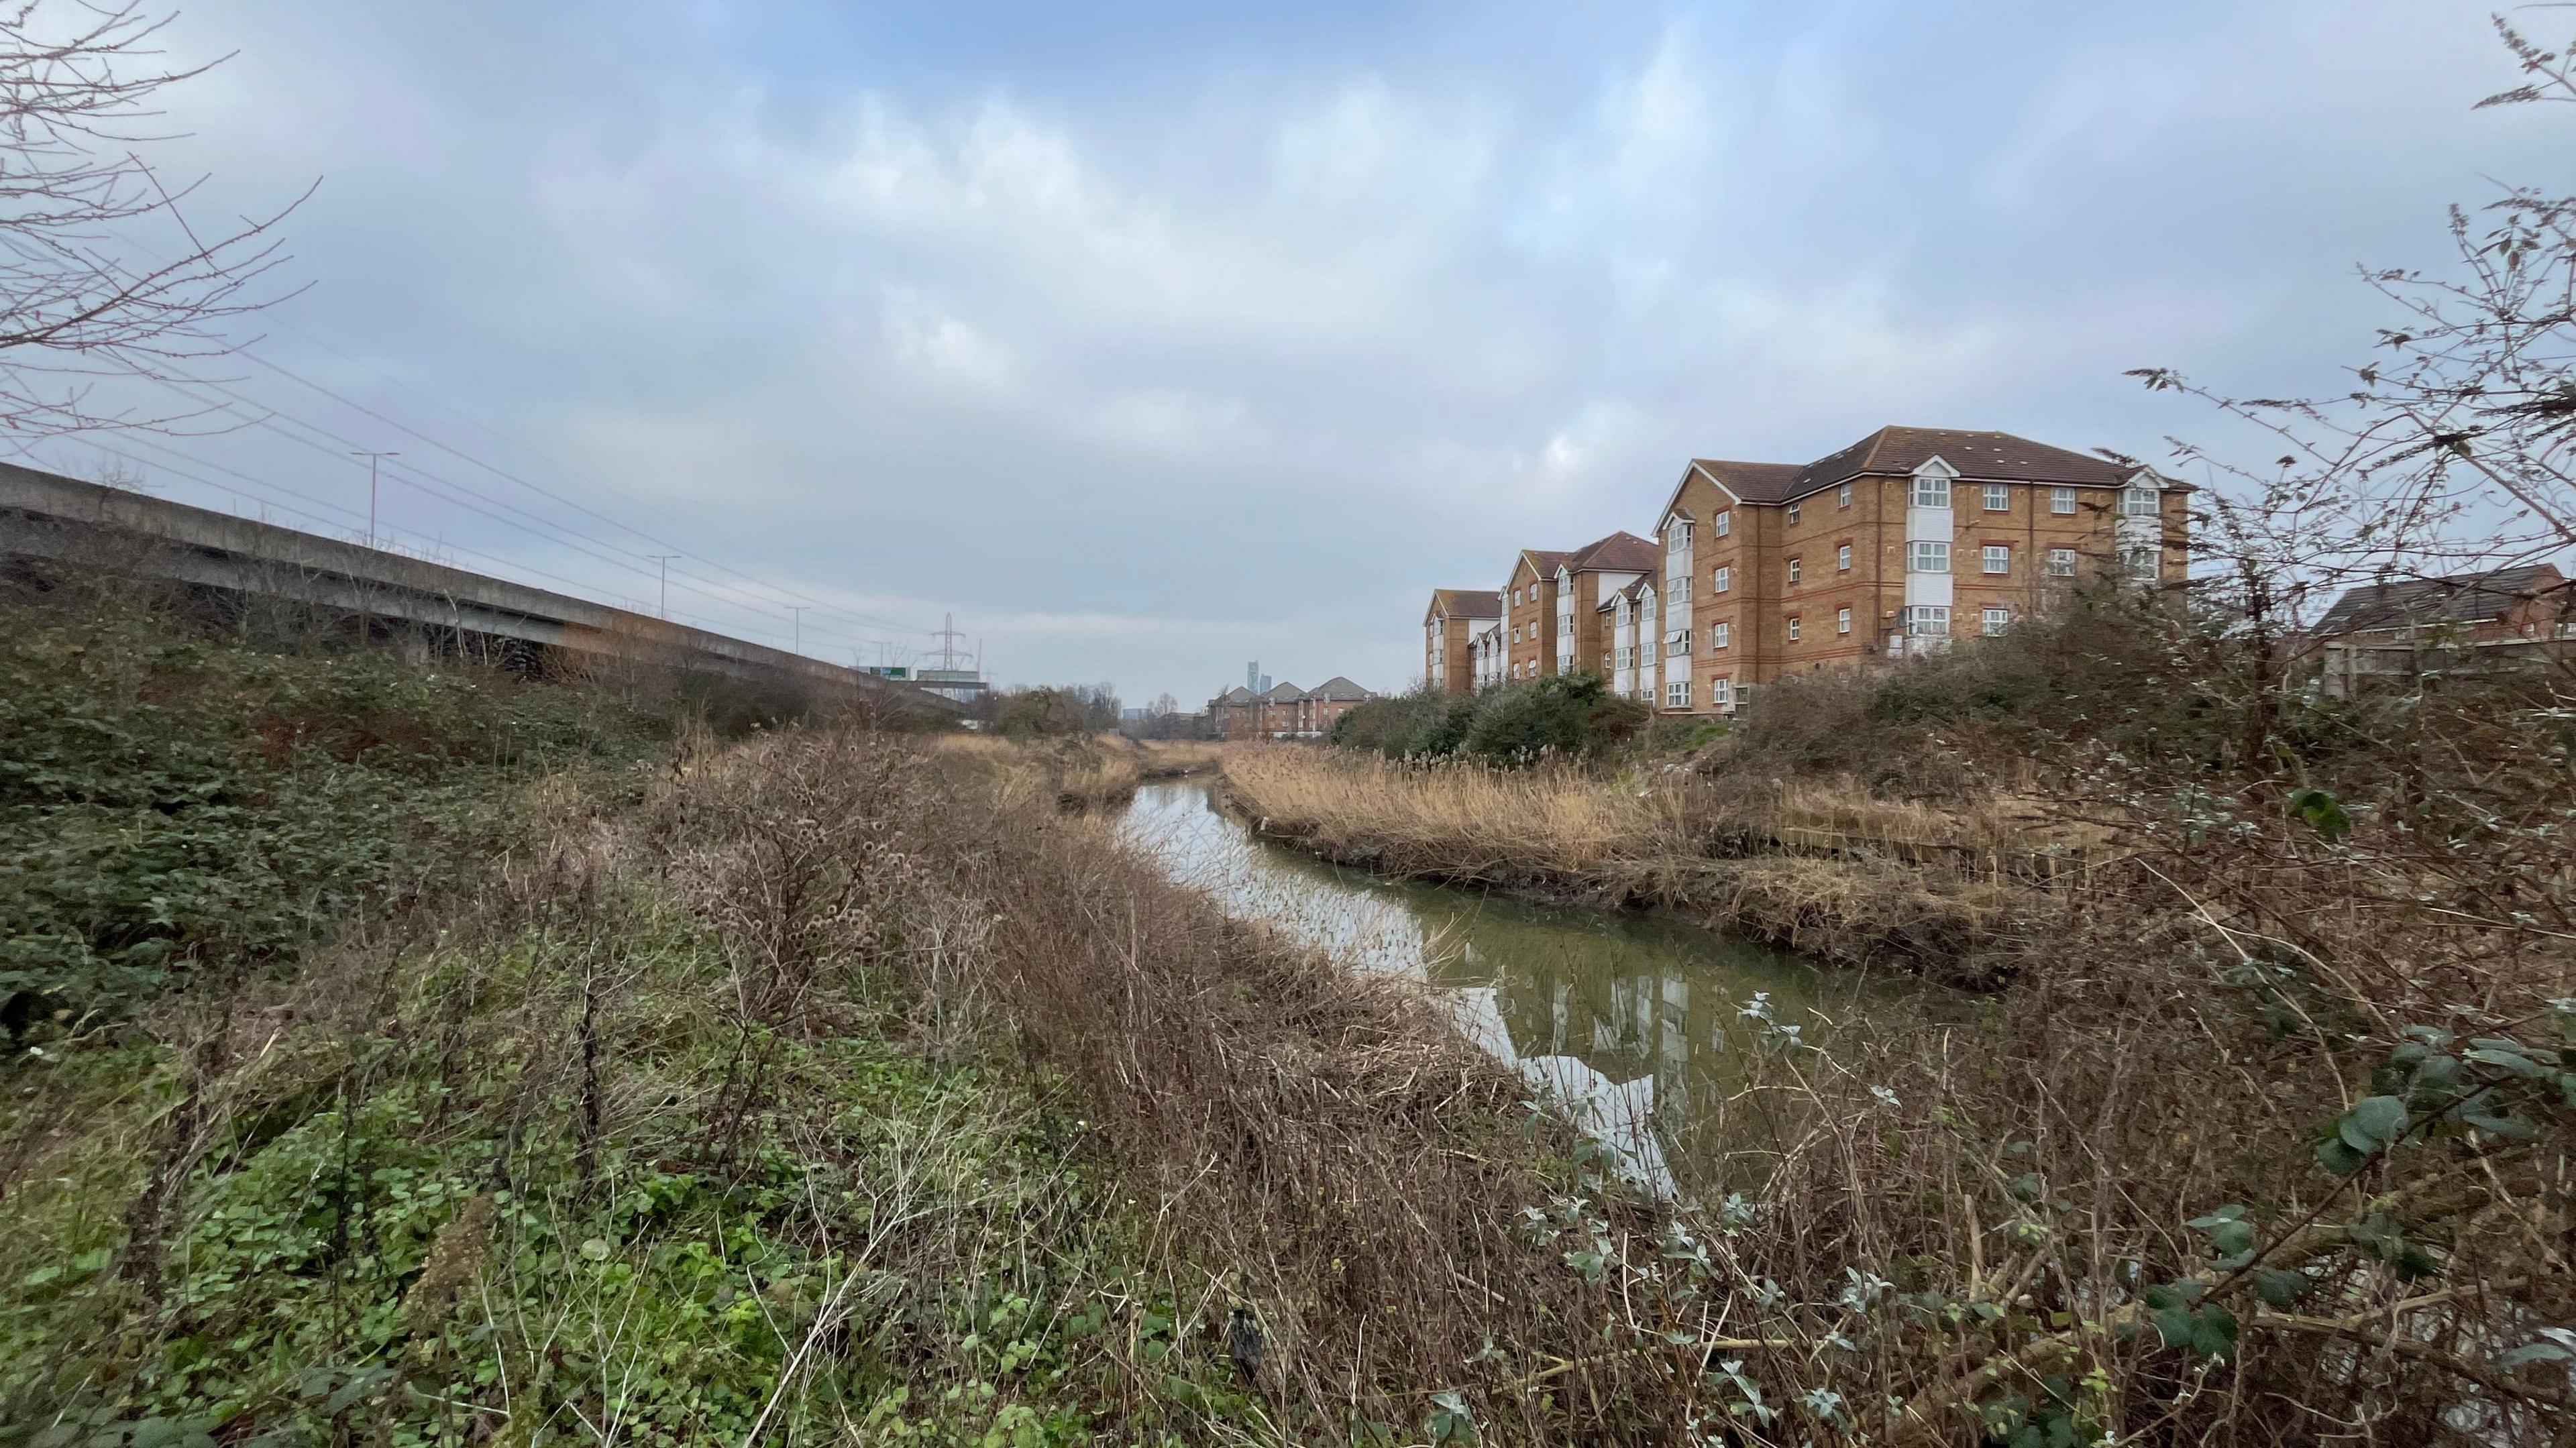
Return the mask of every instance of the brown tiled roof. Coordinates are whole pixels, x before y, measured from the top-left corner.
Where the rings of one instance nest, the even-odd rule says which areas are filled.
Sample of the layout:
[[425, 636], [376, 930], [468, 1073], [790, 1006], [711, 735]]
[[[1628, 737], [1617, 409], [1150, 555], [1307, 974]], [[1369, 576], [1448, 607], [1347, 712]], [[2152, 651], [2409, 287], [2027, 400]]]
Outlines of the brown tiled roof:
[[1755, 503], [1780, 501], [1802, 471], [1802, 465], [1706, 459], [1695, 459], [1691, 467], [1706, 474], [1743, 500]]
[[2557, 567], [2537, 563], [2444, 578], [2395, 580], [2349, 589], [2338, 598], [2318, 624], [2316, 633], [2326, 636], [2385, 629], [2473, 624], [2498, 619], [2520, 602], [2567, 586]]
[[1889, 426], [1803, 469], [1782, 501], [1864, 474], [1906, 474], [1937, 455], [1968, 480], [2118, 486], [2138, 471], [2136, 466], [2056, 447], [2002, 432]]
[[1344, 676], [1335, 676], [1309, 693], [1308, 697], [1329, 701], [1354, 700], [1365, 700], [1373, 697], [1370, 691]]
[[[1553, 574], [1571, 554], [1565, 551], [1557, 550], [1525, 549], [1520, 556], [1529, 562], [1538, 576], [1545, 577]], [[1514, 573], [1518, 572], [1516, 563]]]
[[1564, 566], [1574, 571], [1622, 571], [1651, 572], [1662, 559], [1661, 548], [1651, 541], [1621, 530], [1573, 552], [1567, 559]]
[[1431, 609], [1426, 611], [1426, 616], [1435, 611], [1453, 617], [1473, 619], [1501, 617], [1501, 593], [1495, 590], [1452, 589], [1434, 589]]
[[[1748, 503], [1775, 504], [1796, 500], [1861, 475], [1907, 474], [1936, 455], [1958, 470], [1963, 480], [2063, 484], [2102, 487], [2120, 486], [2138, 471], [2137, 467], [1995, 431], [1887, 426], [1813, 463], [1802, 465], [1699, 459], [1692, 464]], [[2172, 490], [2186, 486], [2168, 479], [2163, 485]]]

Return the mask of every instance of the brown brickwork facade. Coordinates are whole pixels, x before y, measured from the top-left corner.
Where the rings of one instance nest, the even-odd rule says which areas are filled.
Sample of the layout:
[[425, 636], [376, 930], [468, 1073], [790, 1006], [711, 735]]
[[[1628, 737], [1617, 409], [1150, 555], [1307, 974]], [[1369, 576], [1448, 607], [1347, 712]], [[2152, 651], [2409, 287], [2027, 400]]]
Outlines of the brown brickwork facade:
[[[1727, 713], [1752, 692], [1783, 678], [1939, 651], [1958, 638], [2000, 633], [2061, 605], [2089, 581], [2116, 574], [2148, 587], [2179, 587], [2188, 568], [2189, 488], [2145, 469], [1997, 432], [1887, 427], [1811, 464], [1693, 460], [1671, 492], [1648, 540], [1620, 533], [1572, 552], [1521, 551], [1497, 597], [1499, 621], [1467, 630], [1464, 655], [1438, 634], [1444, 688], [1523, 682], [1559, 672], [1585, 670], [1668, 713]], [[1489, 662], [1478, 680], [1472, 639], [1488, 628], [1503, 656], [1500, 679]], [[1623, 666], [1617, 632], [1621, 591], [1628, 593], [1635, 648]], [[1560, 625], [1560, 597], [1570, 606], [1571, 628]], [[1426, 678], [1435, 645], [1426, 633]]]
[[1425, 637], [1423, 679], [1427, 687], [1437, 692], [1472, 693], [1477, 687], [1473, 646], [1476, 635], [1496, 622], [1500, 615], [1499, 595], [1488, 590], [1435, 589], [1424, 618]]

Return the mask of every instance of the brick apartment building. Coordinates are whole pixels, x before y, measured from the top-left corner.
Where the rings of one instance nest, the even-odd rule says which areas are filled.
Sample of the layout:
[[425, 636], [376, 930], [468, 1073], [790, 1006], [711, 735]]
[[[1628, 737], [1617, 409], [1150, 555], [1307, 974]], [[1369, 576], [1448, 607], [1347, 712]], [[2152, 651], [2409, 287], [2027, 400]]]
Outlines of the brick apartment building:
[[1754, 689], [1785, 676], [1942, 650], [1958, 635], [1994, 635], [2055, 605], [2086, 579], [2114, 571], [2152, 584], [2178, 584], [2187, 568], [2187, 487], [2148, 470], [1998, 432], [1888, 427], [1808, 464], [1693, 460], [1670, 492], [1649, 541], [1621, 532], [1570, 553], [1526, 549], [1515, 559], [1495, 625], [1470, 633], [1469, 670], [1478, 688], [1580, 668], [1598, 673], [1615, 691], [1673, 713], [1729, 713]]
[[1478, 636], [1500, 622], [1500, 594], [1491, 590], [1435, 589], [1424, 618], [1425, 635], [1424, 680], [1433, 692], [1469, 693], [1482, 686], [1474, 650]]
[[1570, 553], [1551, 550], [1523, 550], [1517, 557], [1503, 589], [1502, 615], [1498, 623], [1507, 638], [1504, 655], [1505, 682], [1524, 682], [1555, 671], [1556, 643], [1556, 597], [1558, 572]]
[[1285, 682], [1259, 693], [1238, 684], [1210, 700], [1206, 710], [1212, 731], [1228, 740], [1317, 738], [1353, 707], [1373, 697], [1369, 690], [1342, 676], [1336, 676], [1311, 691]]

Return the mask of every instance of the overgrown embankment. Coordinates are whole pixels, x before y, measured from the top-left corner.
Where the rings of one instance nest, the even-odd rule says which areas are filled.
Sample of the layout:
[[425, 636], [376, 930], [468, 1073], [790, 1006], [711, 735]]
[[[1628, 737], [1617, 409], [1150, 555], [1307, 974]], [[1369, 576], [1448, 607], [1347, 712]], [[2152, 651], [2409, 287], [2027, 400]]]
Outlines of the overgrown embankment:
[[[433, 833], [438, 870], [410, 889], [297, 890], [292, 871], [261, 876], [293, 927], [251, 951], [199, 930], [159, 973], [118, 977], [114, 999], [42, 1010], [10, 1053], [0, 1114], [0, 1437], [51, 1442], [913, 1441], [991, 1444], [1329, 1438], [1562, 1437], [1579, 1410], [1604, 1441], [1661, 1441], [1694, 1391], [1648, 1360], [1591, 1357], [1619, 1307], [1520, 1226], [1522, 1210], [1598, 1182], [1531, 1131], [1514, 1084], [1448, 1035], [1418, 995], [1250, 933], [1115, 849], [1101, 822], [1060, 813], [1048, 771], [953, 769], [907, 740], [827, 729], [654, 750], [647, 729], [588, 768], [460, 755], [492, 722], [472, 699], [447, 750], [260, 755], [258, 719], [338, 678], [374, 682], [304, 716], [315, 741], [409, 692], [469, 687], [377, 656], [281, 654], [147, 630], [29, 648], [74, 717], [112, 717], [133, 746], [97, 756], [100, 778], [197, 758], [243, 773], [241, 839], [263, 846], [305, 779], [376, 768], [471, 801], [483, 826]], [[151, 891], [118, 878], [121, 856], [85, 868], [117, 886], [82, 921], [103, 946], [156, 927]], [[11, 942], [54, 939], [57, 895], [11, 897]], [[351, 829], [338, 848], [377, 867], [406, 835]], [[15, 758], [41, 754], [51, 716], [11, 714]], [[12, 800], [10, 827], [32, 833], [51, 800]], [[168, 709], [176, 667], [201, 706]], [[70, 972], [44, 980], [48, 1003], [72, 998]]]
[[[1228, 800], [1261, 834], [1331, 860], [1396, 876], [1509, 891], [1561, 903], [1661, 911], [1768, 941], [1839, 965], [1896, 967], [1958, 984], [1992, 980], [2052, 910], [2052, 902], [2001, 868], [1977, 868], [2000, 855], [1978, 850], [1928, 868], [1911, 842], [1934, 812], [1852, 807], [1812, 790], [1799, 800], [1793, 824], [1725, 808], [1691, 777], [1664, 771], [1614, 774], [1562, 764], [1501, 771], [1474, 764], [1402, 764], [1335, 751], [1271, 748], [1235, 750], [1223, 765]], [[1779, 841], [1792, 830], [1807, 846], [1791, 853]], [[1871, 832], [1829, 830], [1828, 822], [1864, 824]], [[1899, 815], [1907, 836], [1886, 828]]]
[[[1784, 1317], [1734, 1299], [1752, 1322], [1718, 1365], [1740, 1432], [1773, 1436], [1803, 1413], [1859, 1440], [1926, 1443], [1983, 1433], [2007, 1442], [2558, 1442], [2576, 1409], [2562, 1240], [2576, 1225], [2565, 1169], [2576, 1121], [2576, 876], [2562, 838], [2576, 795], [2565, 730], [2576, 692], [2547, 666], [2349, 702], [2296, 691], [2234, 620], [2112, 598], [2091, 612], [2017, 628], [2009, 641], [1867, 676], [1780, 684], [1738, 730], [1681, 758], [1424, 766], [1297, 751], [1243, 754], [1227, 770], [1241, 808], [1321, 852], [1385, 870], [1639, 905], [1682, 906], [1792, 942], [1821, 919], [1885, 941], [1892, 901], [1915, 889], [1938, 899], [1944, 941], [1996, 982], [1971, 1029], [1878, 1035], [1739, 1003], [1766, 1041], [1696, 1138], [1730, 1143], [1712, 1170], [1748, 1187], [1715, 1214], [1713, 1260], [1782, 1297]], [[1840, 959], [1830, 928], [1800, 943]]]

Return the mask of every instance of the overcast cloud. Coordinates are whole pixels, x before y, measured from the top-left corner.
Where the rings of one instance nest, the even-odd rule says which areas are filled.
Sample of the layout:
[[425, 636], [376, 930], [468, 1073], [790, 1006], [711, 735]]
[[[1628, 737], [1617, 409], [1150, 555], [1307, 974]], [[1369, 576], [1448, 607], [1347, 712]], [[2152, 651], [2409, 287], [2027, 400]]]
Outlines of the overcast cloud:
[[[1401, 5], [868, 7], [621, 3], [365, 5], [233, 0], [188, 11], [171, 34], [187, 55], [240, 54], [173, 98], [178, 164], [211, 170], [210, 207], [253, 210], [323, 182], [289, 227], [300, 294], [273, 313], [257, 355], [383, 416], [380, 420], [251, 362], [206, 369], [279, 415], [269, 427], [128, 446], [166, 496], [252, 508], [182, 476], [287, 489], [364, 513], [365, 479], [344, 446], [401, 449], [381, 509], [400, 538], [652, 607], [655, 554], [679, 551], [673, 613], [783, 644], [788, 615], [745, 606], [743, 575], [803, 600], [809, 653], [920, 649], [948, 610], [1003, 682], [1114, 680], [1129, 699], [1205, 699], [1256, 657], [1277, 678], [1403, 687], [1419, 669], [1418, 615], [1432, 586], [1495, 586], [1514, 552], [1645, 528], [1689, 455], [1807, 460], [1888, 422], [1994, 428], [2162, 459], [2164, 434], [2224, 437], [2206, 415], [2118, 375], [2154, 363], [2263, 393], [2331, 385], [2378, 321], [2352, 266], [2439, 262], [2445, 202], [2484, 200], [2496, 178], [2569, 185], [2551, 116], [2468, 107], [2514, 78], [2478, 7], [2429, 0], [2117, 7], [2040, 4], [1449, 8]], [[280, 521], [357, 526], [311, 501], [271, 494]], [[505, 471], [643, 532], [637, 535], [520, 488]], [[61, 444], [44, 461], [90, 472], [88, 449]]]

